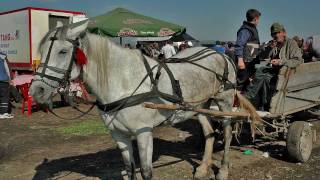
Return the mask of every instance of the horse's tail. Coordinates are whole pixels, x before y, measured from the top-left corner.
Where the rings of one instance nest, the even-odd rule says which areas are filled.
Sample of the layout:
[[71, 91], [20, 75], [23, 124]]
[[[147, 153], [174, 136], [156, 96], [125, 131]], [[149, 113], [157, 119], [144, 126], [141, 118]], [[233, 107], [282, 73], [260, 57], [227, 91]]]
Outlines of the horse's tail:
[[236, 97], [239, 103], [240, 108], [243, 109], [249, 113], [251, 121], [251, 131], [253, 139], [255, 135], [256, 124], [258, 123], [262, 123], [263, 121], [261, 117], [257, 113], [255, 108], [248, 99], [243, 96], [239, 91], [236, 91]]
[[256, 111], [255, 107], [252, 105], [250, 101], [246, 98], [238, 91], [236, 91], [236, 98], [238, 99], [240, 107], [241, 108], [248, 112], [250, 116], [251, 119], [252, 117], [252, 120], [258, 121], [262, 121], [261, 117], [260, 117]]

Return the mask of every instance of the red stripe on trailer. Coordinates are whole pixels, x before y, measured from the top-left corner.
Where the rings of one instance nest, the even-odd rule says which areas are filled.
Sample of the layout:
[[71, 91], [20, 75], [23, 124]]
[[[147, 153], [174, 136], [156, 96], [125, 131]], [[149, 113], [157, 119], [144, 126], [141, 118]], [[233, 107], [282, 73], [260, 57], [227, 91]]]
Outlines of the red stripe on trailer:
[[46, 11], [57, 12], [68, 13], [78, 15], [85, 15], [85, 13], [76, 11], [62, 10], [50, 9], [44, 8], [30, 7], [26, 7], [24, 8], [13, 10], [8, 11], [4, 12], [1, 12], [0, 15], [7, 14], [8, 14], [21, 11], [26, 10], [39, 10]]
[[56, 12], [69, 13], [79, 15], [85, 15], [85, 13], [76, 11], [62, 10], [49, 9], [45, 8], [41, 8], [31, 7], [26, 7], [33, 10], [51, 11]]
[[11, 66], [18, 67], [27, 67], [31, 68], [31, 64], [29, 63], [10, 63], [9, 61], [9, 65]]

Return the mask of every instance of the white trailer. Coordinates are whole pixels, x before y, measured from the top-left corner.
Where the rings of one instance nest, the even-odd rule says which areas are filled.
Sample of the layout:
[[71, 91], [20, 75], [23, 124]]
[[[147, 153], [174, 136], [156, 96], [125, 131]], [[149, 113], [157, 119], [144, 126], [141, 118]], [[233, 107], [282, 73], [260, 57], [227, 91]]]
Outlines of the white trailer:
[[40, 55], [38, 50], [40, 41], [49, 30], [56, 27], [57, 23], [68, 24], [73, 23], [87, 19], [84, 13], [80, 12], [71, 11], [65, 10], [58, 10], [41, 8], [27, 7], [26, 8], [9, 11], [0, 13], [0, 51], [7, 54], [10, 65], [13, 70], [28, 70], [33, 71], [40, 62]]

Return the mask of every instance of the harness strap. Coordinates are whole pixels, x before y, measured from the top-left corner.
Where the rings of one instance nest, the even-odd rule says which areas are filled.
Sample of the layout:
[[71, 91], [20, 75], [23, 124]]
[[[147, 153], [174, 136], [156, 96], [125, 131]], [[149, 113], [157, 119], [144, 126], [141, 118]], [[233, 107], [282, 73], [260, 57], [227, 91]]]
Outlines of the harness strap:
[[71, 62], [70, 62], [67, 70], [65, 74], [64, 75], [64, 80], [63, 78], [64, 82], [68, 82], [69, 78], [70, 78], [72, 69], [75, 59], [75, 50], [77, 47], [78, 46], [74, 46], [73, 51], [72, 58]]
[[112, 102], [113, 103], [104, 104], [97, 100], [96, 103], [97, 107], [101, 110], [105, 112], [110, 113], [118, 111], [125, 108], [137, 105], [152, 99], [157, 98], [161, 98], [173, 103], [178, 103], [180, 102], [180, 98], [176, 98], [176, 97], [169, 94], [163, 93], [159, 91], [155, 90], [152, 91], [138, 94], [123, 98], [119, 100]]
[[[206, 53], [212, 51], [210, 52], [215, 52], [211, 50], [213, 49], [206, 48], [204, 49], [203, 49], [187, 57], [183, 58], [175, 58], [173, 57], [166, 60], [166, 63], [177, 63], [187, 61]], [[200, 59], [204, 57], [202, 56], [201, 58], [200, 56]], [[203, 56], [205, 57], [207, 56]]]
[[93, 109], [96, 104], [97, 103], [93, 103], [88, 110], [84, 111], [81, 110], [75, 106], [72, 106], [73, 108], [82, 113], [81, 115], [71, 118], [66, 118], [59, 115], [55, 113], [52, 109], [48, 108], [49, 112], [50, 112], [55, 116], [61, 119], [69, 120], [73, 120], [78, 119], [84, 116], [85, 115], [86, 115]]
[[144, 55], [142, 55], [143, 62], [146, 69], [148, 75], [152, 84], [155, 86], [157, 85], [157, 84], [153, 76], [153, 73], [148, 62], [147, 61]]
[[181, 99], [179, 101], [180, 103], [183, 102], [183, 98], [181, 88], [178, 80], [175, 79], [173, 74], [171, 70], [169, 68], [166, 63], [162, 62], [159, 62], [158, 60], [159, 66], [159, 70], [162, 67], [167, 73], [170, 79], [172, 87], [173, 92], [173, 96], [177, 99]]
[[[128, 107], [134, 106], [142, 103], [150, 99], [157, 98], [161, 98], [170, 102], [175, 103], [181, 103], [182, 101], [182, 95], [180, 87], [177, 80], [175, 80], [173, 75], [169, 68], [164, 64], [166, 63], [160, 63], [158, 60], [158, 65], [155, 66], [151, 68], [145, 57], [142, 55], [144, 64], [147, 72], [147, 74], [140, 83], [139, 85], [133, 93], [129, 96], [113, 102], [112, 103], [104, 104], [97, 100], [96, 103], [97, 107], [101, 110], [108, 113], [115, 112], [125, 108]], [[158, 80], [160, 76], [160, 68], [164, 68], [167, 72], [170, 78], [172, 84], [173, 92], [174, 95], [169, 94], [161, 92], [158, 89]], [[141, 86], [148, 76], [153, 86], [151, 91], [150, 92], [142, 93], [134, 95], [135, 91]], [[155, 68], [158, 67], [157, 73], [155, 79], [153, 76], [153, 69]]]
[[[179, 81], [175, 79], [173, 74], [169, 68], [166, 63], [171, 63], [186, 62], [195, 65], [215, 74], [220, 81], [224, 82], [225, 89], [228, 88], [236, 88], [235, 84], [229, 81], [228, 78], [229, 71], [228, 70], [228, 62], [224, 55], [221, 54], [226, 64], [224, 69], [224, 73], [222, 76], [214, 71], [194, 62], [196, 61], [213, 54], [218, 54], [218, 53], [208, 48], [206, 48], [188, 57], [183, 59], [173, 58], [169, 59], [169, 62], [156, 60], [159, 64], [151, 68], [146, 58], [142, 55], [144, 64], [147, 72], [147, 74], [140, 83], [134, 92], [129, 96], [113, 102], [112, 103], [104, 104], [99, 101], [96, 102], [97, 107], [101, 110], [108, 113], [118, 111], [122, 109], [140, 104], [154, 98], [161, 98], [170, 102], [175, 103], [183, 103], [182, 92], [179, 83]], [[166, 71], [168, 75], [172, 85], [173, 95], [164, 93], [158, 90], [158, 81], [160, 77], [162, 67]], [[143, 83], [148, 76], [153, 86], [151, 91], [134, 95], [134, 94]], [[153, 69], [158, 66], [157, 72], [155, 77], [153, 77]], [[194, 58], [210, 51], [212, 52], [203, 56], [199, 58], [194, 59]]]
[[56, 38], [58, 31], [59, 30], [57, 30], [52, 38], [50, 38], [51, 42], [48, 52], [47, 57], [46, 55], [46, 59], [44, 65], [45, 65], [43, 69], [42, 68], [42, 73], [40, 74], [44, 75], [46, 70], [46, 68], [45, 68], [47, 65], [50, 58], [50, 56], [53, 46], [55, 40], [57, 40], [57, 36]]
[[[151, 81], [153, 85], [153, 91], [158, 94], [165, 99], [170, 99], [171, 103], [174, 98], [174, 102], [177, 102], [177, 100], [180, 104], [183, 100], [182, 93], [179, 83], [179, 81], [175, 79], [173, 74], [169, 68], [166, 63], [162, 62], [164, 61], [155, 60], [158, 64], [159, 65], [157, 73], [155, 78], [153, 77], [153, 73], [148, 62], [147, 61], [144, 55], [142, 55], [143, 57], [143, 61], [146, 69], [149, 75]], [[158, 89], [158, 80], [161, 74], [160, 69], [163, 68], [164, 68], [168, 75], [171, 82], [173, 93], [173, 95], [160, 92]]]
[[[185, 58], [171, 58], [166, 61], [166, 63], [189, 63], [195, 65], [204, 69], [215, 74], [219, 80], [223, 82], [224, 86], [224, 89], [231, 89], [236, 87], [236, 84], [228, 80], [229, 71], [228, 66], [228, 60], [232, 65], [233, 67], [236, 71], [236, 67], [234, 63], [231, 59], [227, 58], [226, 57], [226, 56], [220, 53], [208, 48], [206, 48], [196, 53], [195, 54]], [[224, 71], [222, 75], [217, 73], [214, 71], [199, 64], [195, 63], [195, 62], [214, 54], [218, 54], [221, 55], [225, 63]], [[196, 58], [189, 58], [191, 57], [195, 57], [199, 56], [204, 53], [208, 53], [206, 55]]]
[[[103, 104], [99, 101], [96, 102], [97, 107], [101, 110], [109, 113], [117, 111], [125, 108], [128, 107], [137, 105], [146, 101], [153, 98], [157, 98], [157, 95], [153, 93], [152, 92], [148, 92], [135, 95], [127, 97], [124, 98], [107, 104]], [[124, 102], [126, 103], [123, 103]]]
[[[47, 68], [53, 71], [58, 73], [63, 74], [67, 71], [66, 70], [58, 68], [51, 66], [46, 66]], [[43, 69], [44, 65], [42, 62], [41, 65], [40, 63], [38, 67], [42, 67]], [[35, 74], [41, 74], [36, 72], [35, 72]]]

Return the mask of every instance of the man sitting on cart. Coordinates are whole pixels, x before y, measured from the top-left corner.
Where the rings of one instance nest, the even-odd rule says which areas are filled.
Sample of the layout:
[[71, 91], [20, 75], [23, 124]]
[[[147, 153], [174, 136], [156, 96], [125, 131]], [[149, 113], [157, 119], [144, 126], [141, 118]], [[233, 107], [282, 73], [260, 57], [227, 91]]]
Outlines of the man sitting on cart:
[[280, 69], [282, 66], [286, 66], [290, 68], [295, 68], [303, 62], [302, 54], [300, 49], [295, 41], [291, 39], [286, 37], [286, 33], [285, 29], [282, 24], [277, 23], [273, 23], [270, 29], [272, 38], [276, 41], [277, 45], [271, 50], [270, 57], [270, 62], [266, 65], [256, 65], [256, 72], [255, 76], [247, 88], [244, 94], [252, 103], [257, 109], [265, 110], [269, 110], [270, 101], [274, 91], [275, 91], [275, 84], [270, 84], [275, 82]]

